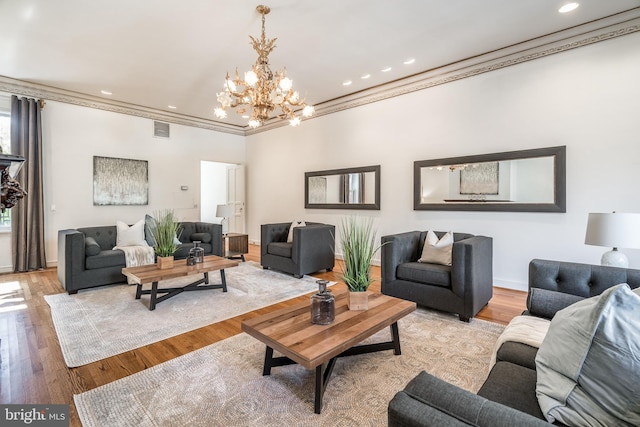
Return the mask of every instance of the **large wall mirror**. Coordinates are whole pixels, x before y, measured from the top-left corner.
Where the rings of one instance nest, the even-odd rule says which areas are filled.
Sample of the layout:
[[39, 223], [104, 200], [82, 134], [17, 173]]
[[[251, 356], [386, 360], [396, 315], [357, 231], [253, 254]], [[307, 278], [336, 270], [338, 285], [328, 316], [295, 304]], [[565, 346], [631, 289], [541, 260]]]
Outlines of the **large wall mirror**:
[[357, 209], [380, 210], [380, 165], [372, 166], [309, 172], [305, 172], [305, 208], [332, 209]]
[[549, 212], [566, 212], [566, 146], [554, 147], [451, 158], [419, 161], [414, 162], [414, 210], [443, 210]]

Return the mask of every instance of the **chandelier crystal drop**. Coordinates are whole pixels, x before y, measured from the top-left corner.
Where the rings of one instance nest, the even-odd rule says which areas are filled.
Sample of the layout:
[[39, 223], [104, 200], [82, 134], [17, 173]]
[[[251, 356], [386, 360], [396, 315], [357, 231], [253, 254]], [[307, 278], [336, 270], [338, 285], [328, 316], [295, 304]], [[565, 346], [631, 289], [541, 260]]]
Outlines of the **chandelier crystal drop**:
[[248, 124], [250, 128], [256, 128], [264, 124], [278, 108], [277, 118], [288, 120], [292, 127], [299, 125], [302, 117], [311, 117], [314, 112], [313, 106], [307, 105], [298, 92], [293, 90], [293, 81], [286, 76], [286, 68], [275, 72], [270, 69], [268, 56], [276, 46], [274, 42], [278, 39], [267, 39], [265, 35], [265, 16], [270, 12], [270, 8], [260, 4], [256, 9], [262, 16], [262, 32], [259, 40], [249, 35], [254, 50], [258, 53], [258, 58], [250, 71], [244, 72], [244, 76], [242, 80], [236, 68], [235, 78], [231, 79], [227, 73], [222, 91], [216, 94], [219, 107], [215, 108], [214, 113], [219, 119], [227, 118], [227, 109], [235, 109], [239, 115], [249, 116]]

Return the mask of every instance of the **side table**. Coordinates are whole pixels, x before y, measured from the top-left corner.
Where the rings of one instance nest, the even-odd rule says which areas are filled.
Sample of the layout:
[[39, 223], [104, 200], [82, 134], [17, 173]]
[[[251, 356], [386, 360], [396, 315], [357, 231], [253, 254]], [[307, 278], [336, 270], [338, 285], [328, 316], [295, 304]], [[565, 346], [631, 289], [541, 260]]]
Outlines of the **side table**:
[[245, 261], [244, 254], [248, 254], [248, 235], [240, 233], [228, 233], [223, 235], [225, 251], [224, 256], [229, 259], [240, 259], [244, 262]]

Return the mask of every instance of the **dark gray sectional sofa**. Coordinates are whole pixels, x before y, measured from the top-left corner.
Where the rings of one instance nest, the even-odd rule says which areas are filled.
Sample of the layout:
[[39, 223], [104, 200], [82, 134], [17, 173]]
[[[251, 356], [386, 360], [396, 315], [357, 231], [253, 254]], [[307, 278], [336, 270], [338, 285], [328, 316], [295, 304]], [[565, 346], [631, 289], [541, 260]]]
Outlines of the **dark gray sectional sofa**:
[[[388, 426], [510, 426], [541, 426], [548, 425], [541, 412], [535, 392], [537, 379], [535, 359], [538, 349], [525, 344], [507, 341], [498, 350], [497, 361], [477, 395], [466, 391], [424, 372], [411, 380], [404, 390], [397, 393], [388, 406]], [[640, 286], [640, 270], [535, 259], [531, 261], [529, 267], [529, 286], [526, 314], [551, 319], [556, 312], [582, 299], [598, 295], [607, 289], [621, 283], [627, 283], [632, 289]]]
[[[116, 244], [116, 225], [59, 230], [58, 235], [58, 261], [57, 270], [58, 278], [65, 290], [70, 294], [76, 293], [81, 289], [110, 284], [126, 283], [126, 277], [122, 275], [121, 271], [125, 266], [125, 256], [122, 250], [112, 250]], [[187, 257], [194, 241], [200, 241], [206, 255], [215, 255], [222, 256], [223, 252], [222, 231], [222, 225], [200, 222], [180, 222], [182, 231], [179, 238], [181, 242], [174, 256], [177, 260]]]

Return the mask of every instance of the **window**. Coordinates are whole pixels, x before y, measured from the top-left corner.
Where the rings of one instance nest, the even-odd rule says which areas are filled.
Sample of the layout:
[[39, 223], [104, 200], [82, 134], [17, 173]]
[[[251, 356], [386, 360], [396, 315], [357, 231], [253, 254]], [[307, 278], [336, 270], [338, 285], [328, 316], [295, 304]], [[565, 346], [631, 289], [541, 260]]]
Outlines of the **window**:
[[0, 105], [0, 147], [3, 153], [11, 153], [10, 134], [10, 116], [9, 112], [3, 111]]
[[[10, 116], [9, 111], [2, 110], [4, 106], [0, 105], [0, 147], [3, 153], [11, 153], [10, 134]], [[5, 212], [0, 212], [0, 232], [5, 231], [11, 231], [11, 210], [6, 208]]]

